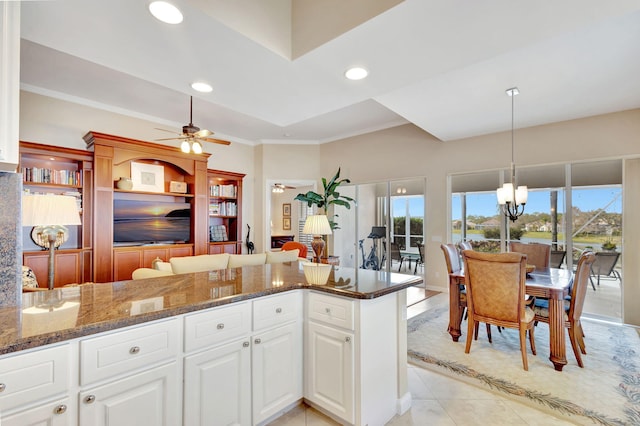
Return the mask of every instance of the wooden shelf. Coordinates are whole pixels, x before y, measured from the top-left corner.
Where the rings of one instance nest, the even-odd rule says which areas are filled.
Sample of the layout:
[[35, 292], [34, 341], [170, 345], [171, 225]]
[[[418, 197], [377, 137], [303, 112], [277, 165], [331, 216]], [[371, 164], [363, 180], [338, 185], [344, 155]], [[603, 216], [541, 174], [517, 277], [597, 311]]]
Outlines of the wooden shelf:
[[169, 196], [178, 197], [185, 197], [187, 198], [194, 197], [194, 194], [183, 193], [163, 192], [135, 191], [137, 190], [125, 190], [114, 188], [114, 192], [125, 193], [135, 194], [148, 195]]
[[63, 184], [45, 183], [41, 183], [29, 181], [23, 181], [23, 186], [36, 186], [40, 187], [57, 188], [64, 188], [81, 189], [84, 187], [81, 185], [71, 185]]

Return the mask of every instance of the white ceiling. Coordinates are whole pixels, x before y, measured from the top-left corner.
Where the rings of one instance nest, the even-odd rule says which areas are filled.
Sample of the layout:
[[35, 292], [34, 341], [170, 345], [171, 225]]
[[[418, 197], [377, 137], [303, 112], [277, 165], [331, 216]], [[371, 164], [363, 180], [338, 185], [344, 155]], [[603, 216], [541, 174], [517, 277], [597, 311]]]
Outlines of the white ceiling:
[[[325, 142], [410, 122], [444, 141], [507, 130], [511, 125], [511, 101], [504, 90], [517, 85], [521, 93], [515, 100], [515, 125], [519, 128], [640, 107], [640, 0], [563, 0], [543, 2], [504, 0], [407, 0], [293, 60], [224, 25], [204, 0], [173, 0], [186, 17], [177, 27], [160, 23], [147, 12], [147, 0], [60, 0], [21, 2], [21, 89], [151, 120], [176, 129], [188, 122], [188, 95], [194, 95], [194, 124], [215, 131], [216, 137], [244, 143], [312, 143]], [[345, 70], [356, 63], [370, 70], [369, 78], [354, 83], [342, 77]], [[189, 88], [193, 80], [205, 80], [215, 88], [211, 94], [200, 94]], [[149, 129], [148, 140], [167, 136], [163, 133]]]

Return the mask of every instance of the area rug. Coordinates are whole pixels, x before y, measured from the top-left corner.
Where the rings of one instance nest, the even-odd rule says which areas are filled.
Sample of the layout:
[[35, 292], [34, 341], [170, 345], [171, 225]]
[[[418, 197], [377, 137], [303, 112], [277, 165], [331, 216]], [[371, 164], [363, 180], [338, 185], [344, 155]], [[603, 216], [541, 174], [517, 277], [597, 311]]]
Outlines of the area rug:
[[462, 323], [463, 334], [457, 342], [453, 342], [447, 331], [448, 319], [448, 306], [445, 302], [413, 318], [408, 321], [408, 354], [410, 363], [450, 375], [563, 418], [577, 424], [620, 425], [640, 425], [640, 338], [633, 328], [583, 320], [587, 355], [583, 355], [584, 368], [578, 367], [567, 336], [567, 363], [562, 372], [556, 372], [548, 359], [549, 353], [548, 326], [539, 323], [535, 331], [537, 356], [532, 355], [527, 341], [529, 371], [524, 371], [519, 348], [519, 338], [517, 330], [505, 329], [500, 333], [492, 326], [493, 344], [488, 343], [485, 326], [481, 325], [478, 340], [473, 340], [469, 354], [464, 354], [467, 322]]

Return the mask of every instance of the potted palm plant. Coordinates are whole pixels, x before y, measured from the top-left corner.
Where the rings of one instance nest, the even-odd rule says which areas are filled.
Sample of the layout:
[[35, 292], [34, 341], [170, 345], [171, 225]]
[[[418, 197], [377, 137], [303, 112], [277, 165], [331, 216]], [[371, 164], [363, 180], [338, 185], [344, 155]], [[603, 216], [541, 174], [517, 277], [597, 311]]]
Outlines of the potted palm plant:
[[[316, 205], [318, 209], [322, 209], [328, 220], [332, 231], [340, 229], [338, 224], [335, 219], [339, 216], [333, 212], [335, 211], [329, 207], [334, 206], [342, 206], [350, 210], [351, 204], [355, 202], [353, 198], [340, 194], [338, 187], [344, 183], [350, 183], [350, 180], [346, 178], [340, 178], [341, 169], [339, 168], [335, 175], [329, 181], [325, 178], [322, 178], [323, 192], [322, 194], [312, 191], [298, 194], [294, 199], [299, 201], [306, 202], [309, 207]], [[337, 264], [337, 258], [331, 259], [327, 255], [327, 263], [332, 263]]]

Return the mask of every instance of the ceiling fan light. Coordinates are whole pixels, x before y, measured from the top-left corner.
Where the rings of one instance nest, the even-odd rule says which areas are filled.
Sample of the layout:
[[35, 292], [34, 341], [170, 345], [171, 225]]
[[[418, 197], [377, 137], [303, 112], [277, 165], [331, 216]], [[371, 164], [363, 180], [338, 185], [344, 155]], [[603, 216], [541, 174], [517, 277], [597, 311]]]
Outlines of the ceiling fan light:
[[180, 24], [183, 20], [183, 16], [179, 9], [173, 5], [167, 2], [163, 1], [154, 1], [149, 4], [149, 10], [152, 15], [157, 19], [165, 23], [170, 24]]
[[213, 90], [212, 86], [204, 82], [195, 82], [191, 84], [192, 89], [193, 89], [199, 92], [205, 93], [209, 93]]
[[184, 153], [189, 153], [191, 149], [189, 142], [185, 140], [181, 144], [181, 151]]
[[202, 154], [203, 151], [202, 146], [198, 141], [193, 141], [192, 145], [192, 149], [195, 154]]

